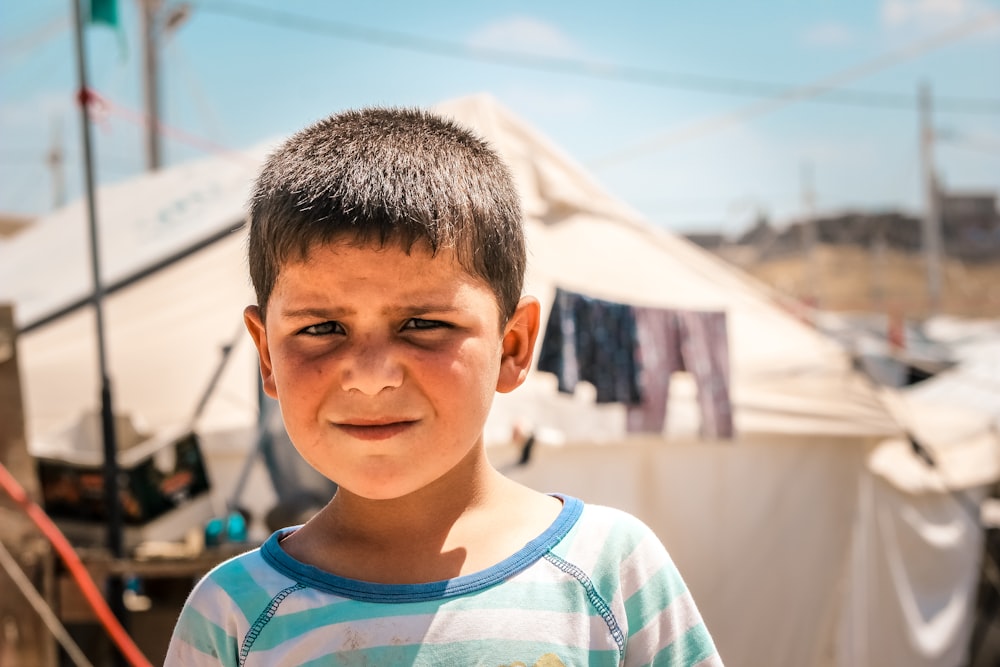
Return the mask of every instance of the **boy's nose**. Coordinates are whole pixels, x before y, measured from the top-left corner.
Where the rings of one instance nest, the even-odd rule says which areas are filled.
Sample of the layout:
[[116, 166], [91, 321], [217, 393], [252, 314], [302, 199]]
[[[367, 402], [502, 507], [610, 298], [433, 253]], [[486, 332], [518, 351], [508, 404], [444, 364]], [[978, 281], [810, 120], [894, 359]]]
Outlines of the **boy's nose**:
[[385, 389], [400, 387], [403, 379], [403, 370], [392, 352], [390, 345], [372, 340], [357, 342], [348, 357], [342, 371], [342, 388], [346, 391], [358, 391], [364, 394], [373, 396]]

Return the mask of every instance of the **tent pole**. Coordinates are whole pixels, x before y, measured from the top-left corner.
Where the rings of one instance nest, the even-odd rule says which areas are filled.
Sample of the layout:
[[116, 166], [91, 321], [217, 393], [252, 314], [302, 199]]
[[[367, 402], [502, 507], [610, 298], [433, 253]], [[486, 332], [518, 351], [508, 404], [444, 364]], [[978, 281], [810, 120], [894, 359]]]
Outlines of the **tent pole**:
[[[92, 275], [94, 288], [93, 303], [95, 313], [100, 384], [104, 464], [103, 469], [104, 499], [107, 515], [107, 547], [113, 558], [118, 559], [124, 556], [122, 516], [118, 487], [117, 445], [111, 387], [107, 364], [103, 310], [104, 287], [101, 279], [93, 166], [93, 159], [88, 102], [89, 90], [88, 86], [83, 24], [81, 15], [80, 0], [70, 0], [73, 9], [78, 82], [79, 86], [78, 101], [80, 112], [84, 162], [85, 196], [87, 208]], [[112, 575], [108, 577], [106, 593], [109, 605], [116, 617], [124, 624], [127, 613], [123, 600], [124, 587], [121, 575]]]

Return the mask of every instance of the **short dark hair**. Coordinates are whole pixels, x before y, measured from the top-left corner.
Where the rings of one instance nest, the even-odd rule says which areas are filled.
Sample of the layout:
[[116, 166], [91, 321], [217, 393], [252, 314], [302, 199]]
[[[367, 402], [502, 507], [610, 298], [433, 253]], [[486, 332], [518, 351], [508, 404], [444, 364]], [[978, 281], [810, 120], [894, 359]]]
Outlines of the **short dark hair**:
[[337, 113], [294, 134], [268, 157], [256, 182], [250, 204], [248, 254], [249, 271], [263, 318], [282, 264], [304, 258], [313, 246], [346, 238], [365, 244], [398, 244], [408, 253], [415, 244], [422, 243], [433, 253], [443, 248], [453, 248], [463, 269], [485, 281], [496, 295], [503, 323], [512, 315], [522, 294], [526, 257], [520, 202], [512, 176], [496, 151], [470, 130], [427, 111], [413, 108], [374, 107]]

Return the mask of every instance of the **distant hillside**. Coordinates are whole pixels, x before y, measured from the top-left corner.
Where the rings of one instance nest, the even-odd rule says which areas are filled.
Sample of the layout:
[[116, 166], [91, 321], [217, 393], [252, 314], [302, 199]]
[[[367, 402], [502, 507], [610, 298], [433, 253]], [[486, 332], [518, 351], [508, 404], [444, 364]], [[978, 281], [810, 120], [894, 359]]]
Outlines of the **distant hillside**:
[[[726, 238], [720, 234], [703, 232], [687, 234], [687, 239], [735, 264], [790, 297], [833, 310], [890, 311], [916, 319], [931, 314], [928, 274], [923, 253], [924, 227], [922, 218], [896, 211], [857, 211], [819, 217], [806, 224], [800, 221], [777, 229], [763, 216], [736, 238]], [[941, 298], [937, 312], [974, 317], [1000, 317], [1000, 214], [996, 192], [946, 192], [938, 198], [942, 263], [941, 274]]]
[[[807, 224], [799, 221], [779, 229], [772, 226], [766, 218], [761, 218], [749, 229], [730, 243], [751, 248], [761, 261], [800, 255], [811, 240], [807, 236], [811, 233], [816, 243], [833, 246], [855, 245], [862, 248], [885, 247], [893, 250], [914, 253], [922, 250], [924, 235], [924, 223], [920, 217], [896, 211], [857, 211], [819, 217]], [[940, 197], [940, 235], [942, 251], [949, 256], [967, 262], [1000, 262], [1000, 212], [997, 207], [997, 195], [993, 193], [951, 193]], [[688, 237], [703, 247], [710, 247], [711, 234], [692, 235]]]
[[[818, 245], [813, 261], [806, 261], [801, 251], [758, 255], [741, 246], [720, 247], [715, 252], [781, 292], [795, 298], [811, 302], [829, 310], [848, 311], [897, 312], [908, 317], [920, 318], [929, 314], [928, 283], [924, 259], [920, 253], [884, 248], [880, 250], [851, 245]], [[1000, 257], [965, 262], [950, 256], [943, 265], [941, 313], [972, 317], [1000, 317]]]

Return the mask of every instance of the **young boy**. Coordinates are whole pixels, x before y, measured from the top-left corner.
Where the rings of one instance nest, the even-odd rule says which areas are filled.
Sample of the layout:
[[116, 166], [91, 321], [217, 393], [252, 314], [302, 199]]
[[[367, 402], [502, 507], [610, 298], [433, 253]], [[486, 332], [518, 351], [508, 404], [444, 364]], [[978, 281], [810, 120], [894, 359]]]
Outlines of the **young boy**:
[[526, 256], [519, 201], [512, 178], [498, 156], [470, 131], [421, 110], [377, 108], [338, 114], [294, 135], [268, 159], [258, 180], [250, 209], [249, 264], [258, 304], [245, 309], [245, 322], [257, 347], [265, 391], [278, 400], [289, 437], [304, 459], [339, 486], [332, 500], [306, 524], [278, 531], [259, 548], [216, 567], [194, 588], [177, 622], [166, 665], [491, 665], [722, 665], [690, 594], [661, 543], [642, 522], [622, 512], [532, 490], [507, 479], [489, 464], [482, 434], [494, 393], [515, 390], [528, 373], [541, 320], [538, 300], [521, 296]]

